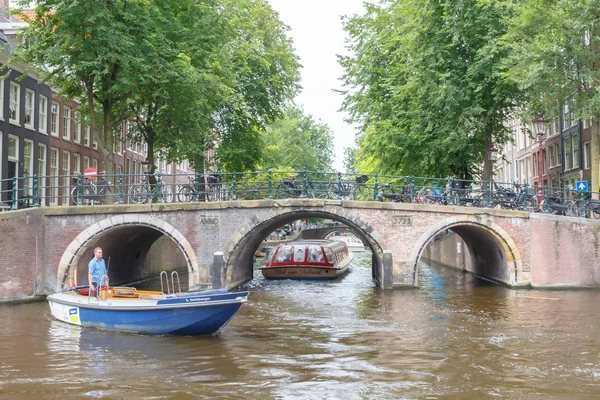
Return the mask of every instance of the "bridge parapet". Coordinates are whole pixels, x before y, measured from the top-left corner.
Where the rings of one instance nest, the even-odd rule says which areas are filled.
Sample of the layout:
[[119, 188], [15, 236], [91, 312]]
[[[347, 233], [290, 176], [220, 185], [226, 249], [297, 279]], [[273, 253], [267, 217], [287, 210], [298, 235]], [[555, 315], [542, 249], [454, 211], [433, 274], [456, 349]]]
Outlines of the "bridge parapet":
[[[0, 298], [5, 300], [53, 292], [70, 283], [76, 268], [84, 272], [94, 245], [105, 247], [105, 257], [111, 256], [111, 269], [120, 276], [144, 278], [144, 274], [161, 267], [153, 261], [160, 258], [153, 251], [153, 244], [161, 237], [173, 245], [167, 251], [188, 269], [190, 286], [197, 289], [219, 284], [232, 287], [253, 279], [252, 256], [266, 237], [277, 227], [296, 220], [313, 217], [326, 218], [345, 224], [371, 248], [373, 255], [373, 276], [382, 288], [418, 286], [419, 261], [427, 244], [439, 233], [449, 229], [458, 234], [466, 243], [472, 262], [474, 272], [511, 286], [531, 285], [537, 287], [579, 287], [600, 286], [600, 253], [593, 243], [600, 243], [600, 222], [581, 218], [569, 218], [516, 211], [433, 205], [318, 199], [273, 199], [265, 200], [192, 203], [63, 207], [47, 207], [0, 213], [0, 269], [6, 278], [0, 286]], [[213, 270], [215, 252], [223, 252], [224, 265], [222, 275]]]

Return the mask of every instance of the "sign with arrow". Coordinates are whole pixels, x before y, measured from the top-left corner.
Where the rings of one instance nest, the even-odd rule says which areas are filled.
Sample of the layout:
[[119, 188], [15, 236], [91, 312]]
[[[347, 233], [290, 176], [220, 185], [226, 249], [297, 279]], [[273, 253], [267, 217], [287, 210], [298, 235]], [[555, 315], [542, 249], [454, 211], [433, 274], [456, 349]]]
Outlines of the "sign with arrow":
[[588, 182], [586, 181], [577, 181], [576, 184], [576, 190], [579, 192], [587, 192], [588, 190]]

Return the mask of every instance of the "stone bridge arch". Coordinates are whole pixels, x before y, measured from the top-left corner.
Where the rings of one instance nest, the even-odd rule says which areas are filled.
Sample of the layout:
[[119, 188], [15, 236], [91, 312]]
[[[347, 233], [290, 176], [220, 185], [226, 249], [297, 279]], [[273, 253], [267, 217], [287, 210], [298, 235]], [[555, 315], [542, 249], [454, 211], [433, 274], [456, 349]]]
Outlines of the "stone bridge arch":
[[328, 207], [319, 209], [281, 210], [256, 214], [252, 219], [243, 223], [225, 249], [225, 273], [224, 280], [226, 286], [235, 286], [253, 279], [253, 256], [263, 240], [272, 232], [279, 227], [300, 219], [313, 218], [324, 218], [334, 220], [346, 225], [371, 249], [373, 269], [372, 276], [381, 286], [383, 282], [383, 251], [384, 247], [379, 234], [369, 222], [357, 214], [341, 207]]
[[428, 244], [438, 235], [449, 229], [460, 237], [466, 243], [471, 259], [473, 273], [487, 277], [509, 286], [521, 286], [529, 284], [530, 277], [528, 273], [523, 270], [523, 263], [520, 251], [511, 236], [500, 226], [489, 219], [471, 215], [458, 215], [440, 221], [428, 228], [421, 236], [415, 244], [408, 262], [408, 267], [411, 271], [414, 285], [418, 287], [418, 264]]
[[[103, 244], [99, 243], [101, 239], [105, 239], [119, 230], [126, 230], [121, 233], [130, 233], [141, 228], [146, 230], [146, 235], [143, 240], [147, 239], [149, 234], [154, 239], [164, 235], [172, 240], [181, 251], [187, 264], [190, 286], [199, 284], [200, 278], [197, 256], [192, 246], [184, 236], [170, 224], [153, 215], [143, 214], [124, 214], [110, 217], [93, 224], [81, 232], [67, 247], [60, 260], [57, 275], [57, 288], [58, 292], [73, 280], [73, 271], [81, 264], [82, 260], [90, 259], [94, 248], [98, 246], [106, 248]], [[87, 284], [87, 275], [78, 279], [81, 284], [83, 278]]]

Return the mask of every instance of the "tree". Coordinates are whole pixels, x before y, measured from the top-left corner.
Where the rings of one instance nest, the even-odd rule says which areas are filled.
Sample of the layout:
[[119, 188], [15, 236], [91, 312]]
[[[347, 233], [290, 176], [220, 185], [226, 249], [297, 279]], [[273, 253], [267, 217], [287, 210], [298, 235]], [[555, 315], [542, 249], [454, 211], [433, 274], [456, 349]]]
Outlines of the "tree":
[[543, 112], [545, 117], [557, 120], [566, 105], [577, 120], [591, 118], [592, 124], [592, 180], [591, 191], [599, 191], [598, 167], [600, 154], [599, 136], [600, 132], [600, 57], [600, 28], [598, 22], [600, 15], [600, 3], [596, 0], [585, 0], [577, 1], [561, 0], [555, 1], [533, 0], [523, 1], [509, 0], [499, 3], [489, 1], [497, 7], [509, 7], [511, 13], [505, 16], [510, 28], [504, 37], [504, 45], [510, 52], [510, 58], [506, 59], [507, 76], [527, 94], [523, 106], [523, 113], [530, 122], [538, 112]]
[[[103, 156], [104, 168], [109, 174], [113, 172], [113, 120], [115, 108], [128, 99], [134, 89], [135, 77], [149, 72], [149, 58], [156, 54], [147, 38], [155, 34], [160, 14], [154, 3], [146, 0], [85, 0], [74, 2], [59, 0], [38, 0], [34, 16], [27, 18], [29, 25], [21, 34], [22, 41], [14, 58], [36, 65], [46, 71], [50, 82], [69, 98], [81, 100], [88, 110], [91, 128], [100, 145]], [[27, 5], [28, 1], [22, 1], [22, 5]]]
[[286, 33], [288, 29], [279, 19], [277, 15], [265, 0], [228, 0], [227, 4], [231, 4], [231, 43], [222, 50], [227, 56], [223, 61], [223, 69], [227, 71], [226, 78], [232, 92], [218, 110], [215, 130], [218, 134], [218, 160], [221, 169], [228, 171], [242, 171], [254, 169], [262, 155], [262, 145], [260, 141], [260, 132], [265, 129], [266, 125], [282, 115], [287, 103], [294, 98], [299, 88], [299, 58], [294, 54], [292, 44]]
[[519, 98], [519, 91], [515, 84], [506, 80], [502, 73], [507, 51], [498, 42], [506, 30], [505, 20], [501, 18], [503, 9], [471, 1], [460, 2], [425, 0], [383, 0], [380, 5], [368, 4], [364, 15], [345, 20], [345, 28], [352, 38], [349, 47], [353, 54], [339, 59], [345, 70], [344, 81], [346, 86], [344, 108], [351, 114], [351, 120], [361, 125], [362, 133], [359, 139], [359, 165], [368, 159], [376, 159], [381, 173], [446, 176], [468, 179], [480, 173], [480, 165], [484, 165], [482, 179], [489, 179], [491, 168], [487, 150], [493, 143], [502, 144], [509, 139], [504, 123]]
[[297, 171], [305, 168], [310, 171], [332, 171], [333, 145], [333, 134], [327, 125], [316, 121], [309, 115], [304, 115], [303, 109], [296, 107], [289, 107], [283, 118], [279, 119], [268, 125], [262, 137], [262, 142], [266, 144], [264, 154], [260, 167], [266, 170], [280, 170], [289, 169]]
[[270, 121], [281, 114], [285, 102], [294, 97], [299, 87], [299, 65], [284, 26], [265, 0], [107, 0], [86, 0], [75, 2], [60, 0], [40, 0], [23, 36], [23, 43], [17, 55], [19, 59], [45, 68], [52, 83], [67, 97], [81, 101], [89, 112], [91, 125], [103, 151], [105, 170], [112, 172], [113, 127], [115, 120], [133, 120], [132, 131], [133, 137], [149, 144], [149, 160], [153, 161], [156, 149], [162, 149], [170, 160], [190, 159], [197, 170], [203, 170], [205, 150], [214, 137], [218, 138], [218, 159], [225, 170], [253, 169], [260, 156], [259, 132]]

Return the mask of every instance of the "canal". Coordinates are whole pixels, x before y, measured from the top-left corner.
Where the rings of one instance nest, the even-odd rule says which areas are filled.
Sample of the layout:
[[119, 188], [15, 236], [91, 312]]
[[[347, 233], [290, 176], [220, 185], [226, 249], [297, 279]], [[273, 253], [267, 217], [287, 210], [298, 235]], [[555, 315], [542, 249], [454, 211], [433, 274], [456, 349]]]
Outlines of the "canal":
[[52, 319], [46, 303], [0, 306], [0, 397], [10, 399], [150, 398], [155, 399], [236, 398], [326, 399], [440, 399], [445, 398], [594, 399], [600, 397], [600, 306], [600, 291], [553, 291], [513, 290], [446, 268], [423, 265], [420, 274], [420, 290], [381, 291], [371, 281], [370, 253], [356, 256], [349, 274], [335, 282], [265, 281], [256, 270], [255, 279], [243, 287], [251, 291], [249, 302], [221, 333], [214, 337], [161, 337], [119, 333], [71, 326]]

